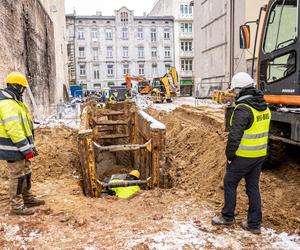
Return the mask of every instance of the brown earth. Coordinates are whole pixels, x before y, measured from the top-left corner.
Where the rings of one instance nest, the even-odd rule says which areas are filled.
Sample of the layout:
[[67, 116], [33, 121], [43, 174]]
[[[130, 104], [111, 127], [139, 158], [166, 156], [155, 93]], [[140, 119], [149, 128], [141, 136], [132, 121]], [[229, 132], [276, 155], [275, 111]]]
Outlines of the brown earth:
[[[189, 190], [192, 196], [202, 200], [208, 201], [218, 212], [221, 209], [223, 200], [223, 177], [226, 163], [226, 159], [224, 154], [227, 134], [223, 129], [223, 112], [219, 110], [212, 111], [211, 109], [203, 108], [195, 108], [184, 106], [172, 112], [160, 111], [149, 111], [152, 115], [167, 125], [167, 145], [168, 171], [174, 186], [181, 189]], [[263, 171], [261, 178], [261, 188], [263, 211], [263, 226], [274, 228], [279, 231], [300, 232], [300, 166], [291, 158], [275, 169]], [[246, 218], [246, 212], [248, 203], [245, 191], [244, 182], [239, 188], [236, 214], [239, 221]]]
[[[183, 107], [169, 113], [161, 111], [150, 111], [167, 125], [167, 170], [173, 183], [173, 188], [142, 191], [131, 200], [119, 200], [113, 197], [104, 196], [98, 199], [91, 199], [83, 196], [80, 185], [79, 160], [77, 149], [77, 132], [65, 127], [57, 128], [37, 129], [36, 140], [40, 155], [33, 162], [34, 176], [33, 191], [40, 197], [46, 200], [46, 205], [38, 208], [35, 215], [27, 217], [9, 216], [9, 205], [7, 191], [6, 164], [0, 164], [0, 249], [150, 249], [274, 249], [272, 244], [278, 240], [266, 231], [260, 236], [254, 236], [240, 229], [239, 224], [227, 229], [211, 227], [210, 223], [211, 217], [222, 207], [222, 181], [225, 163], [224, 152], [226, 136], [222, 128], [223, 111], [204, 108]], [[262, 173], [262, 190], [264, 206], [264, 225], [283, 231], [293, 232], [299, 229], [299, 171], [299, 166], [291, 161], [275, 171]], [[239, 193], [237, 217], [240, 221], [245, 218], [245, 213], [247, 201], [241, 186]]]

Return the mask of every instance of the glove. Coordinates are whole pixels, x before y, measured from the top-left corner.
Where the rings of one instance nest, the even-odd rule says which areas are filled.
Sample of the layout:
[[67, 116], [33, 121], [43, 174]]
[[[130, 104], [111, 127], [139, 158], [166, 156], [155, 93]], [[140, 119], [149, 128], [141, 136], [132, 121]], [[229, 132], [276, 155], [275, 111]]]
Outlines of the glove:
[[35, 155], [34, 151], [32, 151], [30, 152], [25, 155], [25, 159], [30, 159], [34, 157]]

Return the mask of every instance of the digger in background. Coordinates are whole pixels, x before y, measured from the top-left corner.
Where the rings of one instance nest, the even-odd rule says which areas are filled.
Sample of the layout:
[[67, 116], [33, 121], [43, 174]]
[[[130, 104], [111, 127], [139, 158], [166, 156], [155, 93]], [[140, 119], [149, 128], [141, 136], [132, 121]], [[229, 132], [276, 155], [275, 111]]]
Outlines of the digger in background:
[[165, 99], [166, 101], [167, 102], [172, 102], [172, 97], [174, 97], [178, 94], [176, 94], [178, 83], [178, 76], [176, 68], [172, 67], [169, 73], [166, 73], [163, 77], [159, 78], [154, 78], [152, 82], [152, 88], [151, 95], [154, 102], [159, 103], [163, 103]]

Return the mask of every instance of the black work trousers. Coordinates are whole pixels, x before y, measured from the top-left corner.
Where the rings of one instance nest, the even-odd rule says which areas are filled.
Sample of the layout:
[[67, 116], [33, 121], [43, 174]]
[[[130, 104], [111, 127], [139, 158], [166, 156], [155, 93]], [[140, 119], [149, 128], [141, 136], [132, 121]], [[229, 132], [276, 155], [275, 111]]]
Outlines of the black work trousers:
[[226, 173], [224, 179], [224, 206], [222, 210], [222, 215], [224, 218], [229, 220], [234, 219], [236, 203], [237, 188], [239, 183], [242, 178], [245, 178], [246, 184], [246, 191], [249, 201], [248, 216], [247, 218], [248, 226], [252, 228], [260, 228], [261, 224], [262, 217], [261, 206], [261, 200], [259, 188], [259, 181], [261, 170], [262, 165], [266, 157], [254, 158], [247, 158], [236, 156], [231, 163], [227, 165]]

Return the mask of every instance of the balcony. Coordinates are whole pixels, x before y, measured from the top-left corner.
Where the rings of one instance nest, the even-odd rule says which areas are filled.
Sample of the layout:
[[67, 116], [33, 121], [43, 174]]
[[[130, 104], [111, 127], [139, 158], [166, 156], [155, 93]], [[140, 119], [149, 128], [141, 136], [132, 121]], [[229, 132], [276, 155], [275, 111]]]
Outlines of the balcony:
[[180, 39], [193, 39], [193, 32], [189, 33], [180, 31]]
[[186, 20], [184, 21], [189, 20], [193, 20], [193, 14], [181, 14], [183, 13], [179, 14], [178, 19], [181, 20]]
[[180, 57], [183, 58], [193, 58], [194, 56], [194, 51], [182, 51], [181, 49], [180, 53]]
[[180, 77], [192, 77], [193, 75], [193, 71], [180, 71]]

